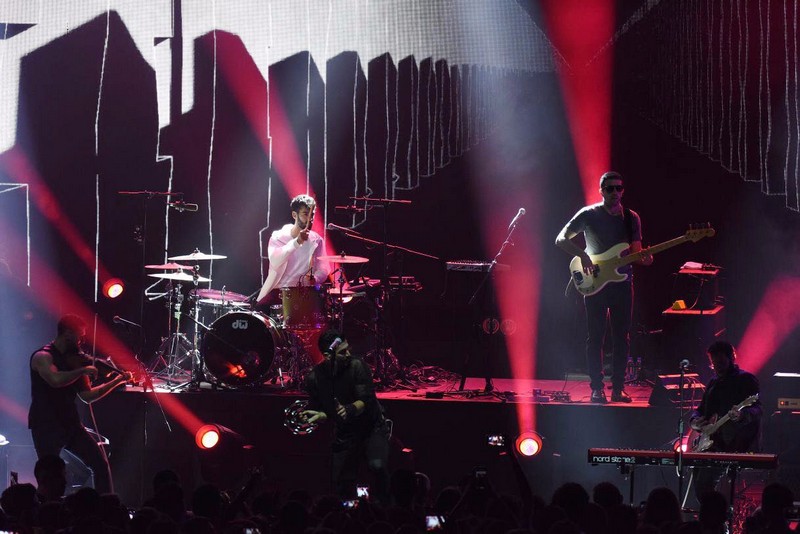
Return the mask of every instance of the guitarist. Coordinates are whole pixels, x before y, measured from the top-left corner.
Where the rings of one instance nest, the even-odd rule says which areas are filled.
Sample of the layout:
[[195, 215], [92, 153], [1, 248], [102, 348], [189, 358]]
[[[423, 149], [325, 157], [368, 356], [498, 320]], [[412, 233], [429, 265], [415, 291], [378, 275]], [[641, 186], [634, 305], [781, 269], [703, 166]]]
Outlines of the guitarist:
[[[604, 201], [583, 208], [577, 212], [561, 231], [556, 239], [556, 245], [572, 256], [580, 257], [584, 276], [592, 276], [597, 268], [589, 256], [600, 254], [620, 243], [629, 243], [629, 253], [642, 251], [642, 237], [640, 216], [635, 212], [622, 206], [621, 202], [624, 191], [623, 177], [618, 172], [608, 171], [600, 177], [600, 192]], [[625, 369], [629, 353], [633, 295], [632, 276], [632, 265], [620, 268], [620, 274], [627, 274], [626, 280], [609, 284], [597, 293], [584, 297], [587, 321], [586, 357], [591, 389], [591, 403], [608, 403], [603, 387], [602, 354], [607, 317], [610, 317], [613, 340], [612, 402], [630, 403], [632, 399], [624, 390]], [[571, 240], [579, 233], [583, 233], [586, 244], [586, 251]], [[639, 262], [645, 266], [653, 263], [652, 255], [645, 255]]]
[[[718, 418], [728, 415], [729, 421], [719, 428], [711, 437], [713, 445], [705, 451], [712, 452], [753, 452], [758, 450], [762, 410], [761, 403], [757, 400], [751, 404], [738, 410], [732, 408], [751, 396], [759, 394], [759, 384], [757, 378], [751, 373], [741, 370], [735, 362], [736, 352], [732, 344], [726, 341], [716, 341], [709, 346], [707, 353], [716, 376], [709, 382], [699, 406], [690, 416], [690, 427], [699, 432]], [[699, 496], [714, 489], [721, 475], [721, 471], [710, 468], [705, 468], [696, 473], [695, 495]]]

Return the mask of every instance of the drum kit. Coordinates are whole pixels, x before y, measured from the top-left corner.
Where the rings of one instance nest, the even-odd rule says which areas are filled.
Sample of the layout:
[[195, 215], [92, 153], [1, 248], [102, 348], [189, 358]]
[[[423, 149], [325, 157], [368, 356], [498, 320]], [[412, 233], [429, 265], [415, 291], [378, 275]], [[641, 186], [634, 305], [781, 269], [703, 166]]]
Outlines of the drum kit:
[[[316, 345], [320, 334], [337, 318], [341, 321], [344, 301], [364, 294], [345, 288], [343, 279], [338, 288], [319, 286], [280, 287], [280, 304], [269, 306], [269, 314], [251, 309], [251, 297], [225, 290], [199, 288], [198, 284], [211, 282], [210, 278], [201, 276], [199, 267], [176, 262], [196, 262], [227, 258], [217, 254], [206, 254], [196, 250], [191, 254], [169, 257], [170, 263], [144, 266], [148, 269], [164, 271], [147, 275], [169, 282], [169, 290], [163, 294], [169, 311], [168, 336], [164, 338], [150, 372], [168, 383], [173, 390], [186, 387], [196, 390], [203, 379], [215, 386], [231, 388], [257, 387], [270, 383], [285, 388], [298, 388], [313, 365], [322, 361], [323, 357]], [[337, 264], [368, 263], [368, 258], [343, 255], [332, 255], [319, 258]], [[181, 318], [188, 315], [190, 321], [189, 332], [182, 331]], [[192, 288], [184, 295], [184, 284]]]

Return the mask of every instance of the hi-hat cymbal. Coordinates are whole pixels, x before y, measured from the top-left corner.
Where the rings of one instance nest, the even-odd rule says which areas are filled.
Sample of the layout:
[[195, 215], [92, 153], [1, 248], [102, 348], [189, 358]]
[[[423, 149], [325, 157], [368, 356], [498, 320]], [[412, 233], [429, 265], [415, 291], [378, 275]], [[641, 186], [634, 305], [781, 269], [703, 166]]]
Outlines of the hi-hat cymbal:
[[343, 254], [338, 255], [332, 255], [322, 256], [318, 257], [319, 260], [328, 261], [333, 263], [346, 264], [344, 263], [350, 264], [365, 263], [370, 262], [368, 258], [357, 256], [351, 256]]
[[191, 270], [192, 268], [191, 266], [174, 263], [168, 263], [164, 264], [157, 264], [145, 265], [145, 268], [150, 269], [175, 270]]
[[208, 254], [195, 250], [193, 253], [185, 255], [174, 256], [167, 259], [177, 261], [189, 261], [208, 260], [225, 259], [228, 257], [224, 255], [212, 254]]
[[[183, 272], [178, 272], [174, 273], [164, 273], [148, 274], [149, 277], [171, 280], [191, 282], [194, 281], [194, 277], [190, 274]], [[198, 276], [197, 278], [197, 282], [211, 282], [211, 279], [206, 277]]]

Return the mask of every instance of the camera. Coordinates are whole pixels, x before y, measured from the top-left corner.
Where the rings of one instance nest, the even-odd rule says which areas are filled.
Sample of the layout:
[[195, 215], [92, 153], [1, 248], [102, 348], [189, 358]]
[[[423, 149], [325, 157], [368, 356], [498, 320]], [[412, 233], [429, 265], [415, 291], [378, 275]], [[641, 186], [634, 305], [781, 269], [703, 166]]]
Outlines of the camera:
[[429, 515], [425, 519], [426, 527], [426, 531], [438, 531], [444, 528], [445, 519], [443, 516]]
[[487, 444], [490, 446], [494, 446], [501, 447], [505, 446], [505, 436], [501, 434], [495, 434], [487, 436]]
[[363, 498], [368, 500], [369, 498], [369, 486], [357, 486], [356, 489], [356, 494], [359, 499]]

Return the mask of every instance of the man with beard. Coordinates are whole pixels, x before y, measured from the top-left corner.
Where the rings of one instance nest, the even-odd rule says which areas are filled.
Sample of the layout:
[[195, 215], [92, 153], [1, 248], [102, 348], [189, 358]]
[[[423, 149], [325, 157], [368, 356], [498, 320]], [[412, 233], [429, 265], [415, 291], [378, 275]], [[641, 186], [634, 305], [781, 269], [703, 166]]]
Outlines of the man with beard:
[[[708, 346], [707, 353], [716, 376], [708, 383], [700, 405], [691, 414], [689, 423], [692, 429], [701, 432], [710, 424], [727, 415], [729, 420], [711, 435], [712, 445], [701, 452], [756, 452], [759, 447], [760, 425], [762, 413], [761, 403], [757, 398], [759, 391], [759, 382], [754, 375], [739, 368], [736, 364], [736, 352], [732, 344], [726, 341], [717, 341]], [[723, 473], [721, 469], [704, 468], [694, 471], [695, 493], [698, 498], [714, 489]], [[745, 401], [741, 408], [735, 408]]]
[[[632, 399], [624, 390], [625, 370], [630, 350], [630, 332], [632, 320], [633, 297], [632, 266], [628, 265], [618, 269], [619, 274], [626, 275], [624, 281], [609, 283], [598, 292], [584, 297], [587, 325], [586, 359], [591, 389], [591, 403], [607, 403], [607, 398], [603, 386], [602, 358], [607, 320], [610, 320], [613, 343], [612, 376], [612, 402], [630, 403]], [[600, 192], [604, 201], [583, 208], [574, 215], [557, 236], [556, 245], [571, 255], [580, 257], [583, 276], [594, 276], [597, 267], [590, 256], [600, 255], [620, 243], [628, 244], [628, 253], [636, 253], [642, 250], [641, 220], [637, 213], [623, 206], [621, 202], [624, 191], [624, 181], [619, 173], [610, 170], [600, 177]], [[572, 239], [579, 233], [585, 234], [586, 250], [581, 249]], [[638, 263], [649, 266], [653, 261], [652, 255], [647, 254]]]
[[127, 381], [129, 375], [119, 374], [108, 382], [92, 387], [90, 380], [98, 377], [97, 367], [80, 365], [87, 357], [80, 352], [80, 344], [86, 333], [86, 322], [76, 315], [67, 314], [58, 321], [57, 337], [49, 344], [34, 352], [30, 359], [31, 394], [32, 400], [29, 412], [29, 426], [38, 458], [48, 455], [59, 455], [63, 448], [79, 459], [93, 472], [95, 489], [101, 494], [113, 491], [110, 469], [107, 458], [95, 439], [87, 432], [82, 423], [75, 402], [76, 397], [88, 404], [100, 399]]
[[330, 273], [329, 262], [318, 259], [326, 253], [323, 238], [311, 229], [316, 205], [315, 200], [307, 195], [300, 195], [293, 198], [290, 204], [293, 222], [272, 233], [268, 246], [269, 273], [256, 299], [258, 305], [268, 304], [270, 300], [278, 300], [269, 293], [276, 288], [319, 285], [324, 282]]

